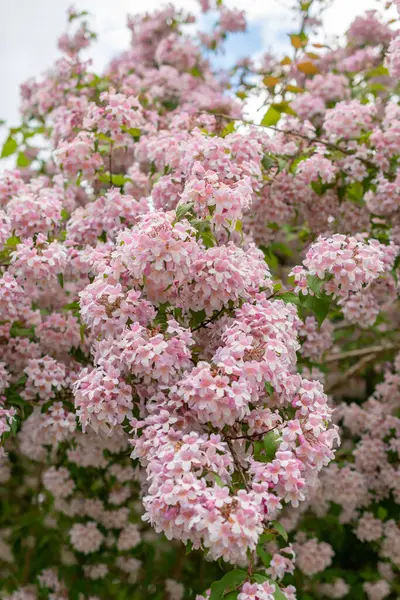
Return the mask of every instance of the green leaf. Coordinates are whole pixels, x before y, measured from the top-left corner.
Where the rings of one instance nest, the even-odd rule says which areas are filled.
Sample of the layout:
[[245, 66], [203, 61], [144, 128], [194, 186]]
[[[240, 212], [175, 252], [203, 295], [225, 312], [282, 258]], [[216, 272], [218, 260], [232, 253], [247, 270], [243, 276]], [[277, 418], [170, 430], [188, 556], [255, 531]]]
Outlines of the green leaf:
[[218, 474], [213, 472], [212, 474], [216, 482], [219, 487], [225, 487], [225, 483], [223, 482], [221, 478]]
[[21, 152], [18, 154], [17, 161], [17, 166], [22, 168], [27, 167], [31, 164], [31, 160], [29, 160], [23, 152]]
[[299, 306], [301, 305], [301, 300], [300, 302], [299, 296], [292, 292], [284, 292], [284, 293], [278, 296], [277, 297], [277, 298], [282, 300], [286, 303], [291, 303], [296, 305]]
[[308, 275], [307, 278], [307, 282], [308, 286], [314, 293], [318, 295], [320, 293], [321, 289], [325, 282], [324, 280], [319, 278], [318, 276], [312, 275]]
[[282, 525], [277, 521], [271, 521], [271, 525], [285, 541], [286, 542], [288, 542], [288, 536], [286, 531]]
[[191, 315], [190, 324], [191, 328], [193, 328], [201, 324], [205, 321], [207, 317], [205, 312], [206, 311], [202, 310], [200, 311], [194, 312], [196, 311], [191, 311]]
[[266, 552], [262, 546], [263, 545], [257, 545], [256, 551], [264, 566], [267, 568], [269, 567], [271, 562], [272, 556], [270, 553]]
[[224, 595], [224, 600], [235, 600], [237, 597], [239, 593], [239, 590], [234, 590], [236, 591], [229, 592], [228, 594]]
[[268, 170], [273, 167], [276, 166], [276, 160], [272, 157], [266, 153], [263, 157], [261, 163], [264, 168], [264, 169]]
[[9, 249], [13, 249], [16, 248], [17, 245], [21, 243], [21, 241], [20, 237], [16, 236], [12, 236], [6, 240], [5, 248]]
[[268, 381], [264, 383], [265, 389], [268, 395], [271, 396], [274, 394], [274, 388], [270, 382]]
[[363, 197], [364, 193], [364, 189], [362, 183], [358, 182], [354, 182], [346, 188], [348, 198], [352, 201], [361, 204], [362, 202]]
[[193, 543], [189, 540], [186, 545], [186, 555], [187, 555], [191, 552], [193, 547]]
[[252, 577], [253, 580], [258, 583], [264, 583], [265, 581], [269, 581], [269, 577], [259, 573], [254, 573]]
[[15, 153], [18, 147], [16, 140], [9, 136], [5, 142], [2, 149], [1, 158], [4, 158], [9, 156]]
[[276, 125], [280, 119], [281, 115], [281, 114], [277, 109], [272, 106], [271, 106], [265, 114], [261, 122], [261, 125], [267, 127]]
[[278, 103], [274, 103], [272, 106], [273, 109], [280, 113], [284, 113], [292, 115], [296, 115], [295, 111], [293, 109], [290, 105], [289, 102], [282, 102]]
[[120, 174], [112, 174], [110, 177], [110, 183], [113, 183], [111, 184], [118, 187], [122, 187], [127, 181], [130, 181], [130, 179]]
[[200, 230], [199, 235], [203, 242], [206, 248], [210, 248], [216, 246], [217, 242], [215, 237], [211, 231], [212, 230], [204, 230], [206, 231], [201, 231]]
[[287, 600], [287, 599], [286, 595], [282, 592], [276, 583], [275, 584], [275, 589], [274, 596], [275, 600]]
[[268, 462], [271, 462], [274, 458], [278, 447], [280, 442], [280, 437], [275, 431], [271, 431], [263, 437], [263, 444], [265, 452], [265, 456]]
[[331, 298], [325, 294], [318, 297], [309, 295], [304, 296], [300, 292], [301, 296], [301, 302], [303, 306], [304, 306], [313, 312], [317, 320], [319, 326], [321, 326], [326, 317], [329, 312], [331, 303]]
[[59, 273], [57, 276], [57, 278], [62, 289], [63, 287], [64, 289], [64, 278], [62, 273]]
[[383, 521], [385, 520], [388, 514], [388, 513], [387, 509], [382, 506], [381, 505], [378, 509], [377, 514], [378, 518]]
[[176, 209], [176, 221], [180, 221], [186, 214], [192, 210], [194, 206], [194, 202], [189, 202], [191, 203], [186, 203], [178, 205]]
[[137, 138], [139, 138], [141, 134], [141, 130], [137, 128], [131, 128], [127, 130], [127, 134], [128, 132], [132, 137]]
[[211, 591], [210, 600], [222, 600], [225, 591], [231, 591], [236, 588], [240, 586], [246, 579], [246, 572], [242, 570], [236, 569], [227, 573], [218, 581], [213, 582], [211, 585]]

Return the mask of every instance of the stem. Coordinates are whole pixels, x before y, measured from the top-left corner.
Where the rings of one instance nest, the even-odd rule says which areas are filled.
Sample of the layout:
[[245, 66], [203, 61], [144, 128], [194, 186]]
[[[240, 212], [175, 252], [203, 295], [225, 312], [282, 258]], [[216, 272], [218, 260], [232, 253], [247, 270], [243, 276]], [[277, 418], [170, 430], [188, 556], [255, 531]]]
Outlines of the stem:
[[235, 465], [236, 468], [241, 477], [245, 487], [246, 491], [249, 491], [249, 489], [245, 475], [245, 474], [239, 460], [233, 447], [233, 445], [230, 439], [227, 439], [227, 444], [232, 455]]
[[262, 437], [273, 431], [278, 427], [279, 427], [280, 423], [268, 430], [260, 433], [256, 433], [250, 436], [248, 435], [243, 435], [235, 437], [224, 437], [227, 442], [231, 440], [235, 440], [246, 439], [251, 441], [255, 439], [255, 438]]
[[[349, 156], [354, 156], [355, 154], [352, 150], [348, 150], [337, 145], [317, 137], [311, 138], [304, 134], [291, 130], [286, 130], [270, 125], [257, 124], [251, 121], [242, 118], [238, 118], [222, 113], [210, 113], [206, 111], [198, 111], [199, 114], [212, 114], [215, 116], [219, 116], [231, 121], [238, 121], [250, 126], [265, 128], [270, 129], [276, 132], [299, 137], [307, 141], [321, 144], [330, 149], [341, 152], [343, 154]], [[372, 162], [366, 159], [359, 157], [355, 158], [370, 168], [377, 169], [376, 165]], [[354, 139], [350, 139], [346, 141], [358, 141]]]
[[376, 353], [372, 353], [362, 358], [345, 372], [341, 377], [330, 386], [328, 386], [325, 390], [326, 393], [330, 393], [336, 388], [347, 381], [348, 379], [359, 371], [367, 364], [376, 358]]
[[371, 346], [343, 352], [329, 355], [326, 357], [325, 362], [332, 362], [348, 358], [362, 356], [384, 352], [398, 348], [399, 346], [395, 344], [387, 344], [383, 345]]

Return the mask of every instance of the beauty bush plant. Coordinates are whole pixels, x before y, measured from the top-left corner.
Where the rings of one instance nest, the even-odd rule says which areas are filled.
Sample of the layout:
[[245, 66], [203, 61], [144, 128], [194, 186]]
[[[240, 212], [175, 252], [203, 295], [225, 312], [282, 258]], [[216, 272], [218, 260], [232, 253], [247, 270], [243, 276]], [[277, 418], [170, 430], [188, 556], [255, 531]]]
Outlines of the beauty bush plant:
[[[1, 157], [16, 155], [16, 167], [0, 175], [0, 389], [1, 479], [0, 554], [1, 594], [7, 600], [189, 599], [262, 600], [342, 598], [377, 600], [399, 596], [400, 539], [399, 528], [400, 339], [397, 318], [400, 229], [400, 187], [397, 170], [400, 142], [397, 36], [387, 17], [370, 12], [354, 20], [341, 46], [311, 42], [326, 1], [299, 2], [296, 7], [300, 29], [290, 35], [292, 56], [245, 59], [222, 77], [213, 72], [213, 52], [220, 52], [227, 36], [246, 29], [245, 14], [220, 2], [200, 1], [201, 9], [216, 17], [213, 31], [193, 33], [194, 17], [169, 5], [151, 14], [127, 18], [133, 43], [98, 76], [84, 54], [94, 37], [85, 12], [70, 8], [68, 32], [58, 40], [62, 56], [48, 73], [22, 85], [22, 126], [10, 129]], [[266, 106], [260, 124], [246, 118], [246, 103], [254, 96]]]

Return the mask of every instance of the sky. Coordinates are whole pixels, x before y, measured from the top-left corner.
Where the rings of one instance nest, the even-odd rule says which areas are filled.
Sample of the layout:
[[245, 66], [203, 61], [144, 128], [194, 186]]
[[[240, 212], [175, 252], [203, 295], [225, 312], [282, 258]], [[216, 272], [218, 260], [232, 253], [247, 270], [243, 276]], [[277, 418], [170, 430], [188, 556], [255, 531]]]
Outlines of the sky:
[[[38, 75], [49, 67], [58, 58], [57, 39], [65, 29], [66, 11], [72, 0], [0, 0], [2, 16], [0, 23], [0, 78], [2, 90], [0, 96], [0, 117], [12, 126], [18, 124], [19, 85], [30, 77]], [[224, 0], [228, 6], [245, 9], [249, 19], [249, 31], [245, 34], [236, 34], [227, 45], [227, 53], [222, 61], [232, 64], [236, 58], [269, 50], [283, 51], [288, 42], [287, 33], [293, 28], [290, 10], [291, 0]], [[161, 6], [163, 0], [75, 0], [76, 7], [89, 11], [93, 16], [91, 20], [92, 27], [100, 38], [90, 53], [94, 60], [95, 68], [101, 70], [113, 56], [126, 47], [130, 38], [126, 25], [126, 13], [146, 12]], [[334, 0], [331, 8], [325, 14], [324, 25], [327, 35], [341, 35], [356, 15], [366, 10], [379, 7], [384, 0]], [[174, 4], [195, 13], [199, 12], [197, 0], [172, 0]]]

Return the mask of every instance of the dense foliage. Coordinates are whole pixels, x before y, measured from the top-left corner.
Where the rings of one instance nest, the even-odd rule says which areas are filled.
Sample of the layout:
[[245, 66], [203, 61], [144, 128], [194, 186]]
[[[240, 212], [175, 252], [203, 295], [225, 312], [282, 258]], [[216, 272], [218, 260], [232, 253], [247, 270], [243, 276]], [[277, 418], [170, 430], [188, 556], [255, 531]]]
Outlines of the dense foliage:
[[[68, 32], [58, 40], [62, 56], [47, 74], [22, 85], [22, 125], [10, 130], [1, 157], [15, 156], [16, 167], [0, 174], [0, 482], [0, 594], [6, 600], [141, 600], [227, 600], [394, 599], [400, 595], [400, 529], [398, 524], [400, 496], [400, 350], [399, 319], [400, 173], [400, 108], [399, 104], [400, 40], [384, 11], [357, 16], [341, 44], [313, 43], [327, 0], [301, 0], [295, 5], [298, 27], [290, 36], [292, 55], [241, 60], [229, 73], [214, 73], [212, 65], [227, 36], [246, 29], [245, 14], [218, 1], [201, 0], [201, 9], [216, 18], [212, 31], [193, 33], [195, 18], [169, 5], [151, 14], [128, 18], [132, 45], [97, 76], [85, 55], [94, 37], [87, 14], [71, 7]], [[255, 98], [265, 106], [261, 122], [254, 124], [245, 107]]]

